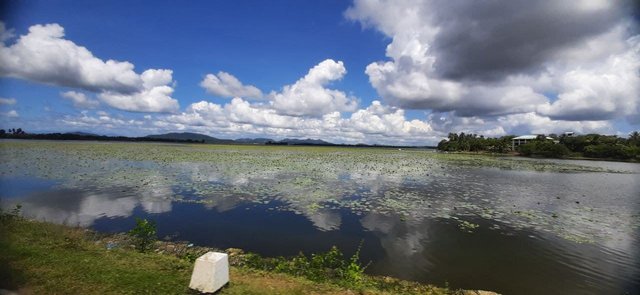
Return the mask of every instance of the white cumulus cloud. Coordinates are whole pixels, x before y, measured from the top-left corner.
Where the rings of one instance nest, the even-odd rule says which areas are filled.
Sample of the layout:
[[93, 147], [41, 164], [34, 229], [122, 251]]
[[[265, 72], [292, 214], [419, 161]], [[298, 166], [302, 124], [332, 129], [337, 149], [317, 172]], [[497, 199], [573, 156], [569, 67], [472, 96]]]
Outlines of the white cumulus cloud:
[[19, 113], [15, 110], [10, 110], [10, 111], [2, 113], [0, 113], [0, 115], [10, 118], [15, 118], [19, 117]]
[[0, 98], [0, 105], [12, 105], [16, 104], [17, 100], [14, 98]]
[[[100, 98], [111, 107], [130, 111], [149, 112], [159, 112], [176, 111], [178, 107], [178, 101], [170, 97], [173, 91], [170, 70], [148, 70], [139, 75], [134, 70], [134, 64], [112, 60], [104, 61], [96, 57], [86, 48], [66, 39], [63, 27], [57, 24], [31, 25], [28, 33], [19, 37], [15, 43], [9, 45], [5, 43], [9, 38], [3, 38], [0, 48], [0, 76], [18, 78], [46, 84], [76, 88], [98, 93]], [[161, 75], [162, 84], [150, 80]], [[2, 34], [7, 35], [2, 23]]]
[[95, 108], [99, 106], [99, 102], [96, 100], [91, 99], [87, 97], [84, 93], [73, 91], [69, 91], [61, 93], [61, 96], [66, 99], [71, 101], [76, 108], [88, 108], [90, 109]]
[[357, 99], [348, 96], [342, 91], [326, 88], [327, 84], [333, 81], [340, 80], [346, 73], [346, 69], [342, 61], [337, 62], [328, 58], [315, 66], [302, 78], [293, 84], [284, 86], [281, 92], [272, 92], [268, 95], [272, 102], [273, 108], [282, 114], [297, 116], [313, 116], [318, 117], [336, 111], [345, 111], [350, 112], [357, 109]]
[[262, 91], [253, 85], [244, 85], [234, 76], [226, 72], [220, 71], [217, 75], [213, 74], [207, 74], [204, 79], [200, 84], [208, 93], [218, 96], [225, 97], [238, 97], [259, 99], [263, 97]]
[[636, 117], [640, 112], [640, 59], [637, 27], [631, 15], [630, 1], [586, 1], [570, 2], [540, 0], [534, 1], [516, 0], [504, 2], [497, 1], [390, 0], [372, 1], [357, 0], [345, 13], [346, 18], [360, 23], [363, 27], [376, 29], [392, 39], [385, 52], [389, 60], [373, 62], [367, 66], [365, 71], [372, 85], [386, 103], [404, 108], [451, 112], [458, 116], [504, 116], [534, 112], [553, 121], [594, 121]]
[[134, 93], [126, 94], [110, 91], [106, 91], [99, 94], [99, 98], [106, 103], [111, 106], [119, 109], [136, 112], [175, 112], [180, 108], [177, 100], [171, 97], [174, 91], [173, 87], [167, 85], [172, 82], [172, 70], [160, 70], [150, 69], [142, 73], [141, 78], [143, 82], [143, 89]]

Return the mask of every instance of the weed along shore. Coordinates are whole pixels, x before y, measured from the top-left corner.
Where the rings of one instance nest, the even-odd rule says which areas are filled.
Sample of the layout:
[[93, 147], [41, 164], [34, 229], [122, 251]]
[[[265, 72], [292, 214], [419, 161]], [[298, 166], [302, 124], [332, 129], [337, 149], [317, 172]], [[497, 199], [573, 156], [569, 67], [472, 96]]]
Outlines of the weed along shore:
[[[2, 213], [0, 223], [0, 288], [10, 294], [197, 294], [188, 288], [194, 260], [202, 254], [216, 249], [201, 247], [185, 242], [156, 241], [151, 234], [152, 225], [146, 221], [141, 221], [130, 233], [104, 234], [86, 229], [55, 224], [21, 218], [17, 210], [12, 213]], [[230, 282], [215, 294], [497, 294], [492, 292], [457, 290], [401, 280], [389, 277], [370, 276], [363, 273], [364, 267], [358, 259], [358, 253], [351, 257], [345, 257], [335, 246], [326, 252], [306, 256], [301, 254], [292, 258], [269, 258], [232, 248], [223, 251], [229, 255], [230, 271]]]

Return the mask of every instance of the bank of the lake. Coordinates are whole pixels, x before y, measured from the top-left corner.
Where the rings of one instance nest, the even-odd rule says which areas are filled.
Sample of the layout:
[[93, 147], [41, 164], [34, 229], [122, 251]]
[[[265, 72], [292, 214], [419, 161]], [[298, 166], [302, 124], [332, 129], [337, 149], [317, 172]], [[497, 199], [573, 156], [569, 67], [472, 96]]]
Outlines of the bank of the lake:
[[[13, 290], [20, 294], [196, 294], [187, 287], [196, 255], [213, 249], [172, 242], [156, 242], [153, 252], [141, 253], [131, 248], [124, 234], [104, 235], [90, 230], [25, 219], [4, 213], [0, 222], [0, 289]], [[255, 254], [243, 254], [239, 249], [227, 249], [232, 265], [230, 269], [231, 281], [219, 294], [495, 294], [490, 292], [454, 290], [384, 277], [363, 276], [361, 287], [347, 288], [334, 281], [318, 282], [301, 277], [269, 271], [259, 270], [246, 265], [247, 257]]]
[[571, 133], [558, 136], [554, 134], [547, 136], [540, 134], [536, 136], [515, 137], [511, 135], [494, 138], [486, 138], [476, 134], [450, 133], [447, 139], [443, 139], [437, 146], [438, 151], [457, 152], [479, 152], [504, 154], [513, 153], [528, 157], [553, 158], [564, 158], [612, 161], [640, 162], [640, 133], [636, 131], [629, 134], [629, 138], [622, 138], [615, 135], [603, 135], [597, 134], [575, 135]]

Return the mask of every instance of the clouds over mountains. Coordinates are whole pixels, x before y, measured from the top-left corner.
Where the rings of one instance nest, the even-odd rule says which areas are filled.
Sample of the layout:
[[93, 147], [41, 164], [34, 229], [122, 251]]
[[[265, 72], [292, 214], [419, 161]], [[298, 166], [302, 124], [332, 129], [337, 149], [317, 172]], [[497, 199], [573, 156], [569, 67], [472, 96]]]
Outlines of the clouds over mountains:
[[[307, 74], [291, 84], [285, 86], [279, 91], [272, 91], [261, 100], [253, 102], [242, 97], [235, 97], [225, 104], [218, 104], [202, 101], [189, 105], [183, 113], [158, 118], [160, 126], [176, 129], [200, 128], [208, 130], [215, 130], [215, 133], [260, 135], [264, 134], [281, 137], [315, 137], [350, 143], [365, 142], [405, 142], [408, 136], [414, 135], [409, 139], [417, 141], [424, 140], [432, 141], [437, 139], [428, 123], [418, 120], [407, 120], [403, 110], [393, 107], [384, 106], [378, 101], [373, 101], [369, 107], [358, 109], [358, 100], [339, 90], [329, 88], [330, 83], [341, 79], [347, 72], [342, 61], [327, 59], [312, 67]], [[208, 91], [212, 75], [208, 74], [200, 85]], [[234, 77], [234, 85], [245, 85]], [[219, 96], [228, 96], [215, 92]], [[351, 112], [350, 116], [342, 115]], [[231, 74], [224, 73], [232, 78]]]

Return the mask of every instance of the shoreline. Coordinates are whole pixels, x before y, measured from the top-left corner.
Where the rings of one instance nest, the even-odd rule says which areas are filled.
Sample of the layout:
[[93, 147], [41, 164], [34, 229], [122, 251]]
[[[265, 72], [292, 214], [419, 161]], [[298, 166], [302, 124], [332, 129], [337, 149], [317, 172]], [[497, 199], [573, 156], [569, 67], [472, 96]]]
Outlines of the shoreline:
[[[0, 289], [17, 290], [17, 294], [68, 293], [77, 294], [138, 293], [142, 290], [156, 294], [195, 294], [187, 288], [194, 260], [208, 251], [221, 251], [214, 248], [197, 246], [185, 241], [156, 241], [149, 253], [140, 253], [134, 249], [131, 238], [125, 233], [107, 234], [88, 229], [72, 227], [27, 219], [3, 212], [0, 221], [0, 249], [2, 253], [0, 260], [1, 272]], [[235, 248], [230, 248], [222, 251], [228, 253], [231, 272], [231, 283], [215, 294], [380, 294], [445, 294], [468, 295], [474, 294], [493, 295], [498, 293], [475, 290], [455, 290], [388, 277], [374, 276], [363, 274], [359, 284], [352, 286], [330, 277], [316, 280], [258, 267], [280, 259], [280, 262], [289, 263], [296, 258], [267, 258]], [[123, 285], [112, 277], [125, 276], [139, 278], [129, 286]], [[270, 286], [271, 291], [265, 292], [264, 285]], [[163, 286], [155, 289], [149, 286]]]
[[626, 160], [611, 158], [596, 158], [580, 156], [574, 157], [570, 156], [561, 158], [546, 157], [538, 156], [526, 156], [518, 154], [517, 152], [501, 153], [484, 152], [482, 151], [478, 152], [458, 151], [447, 151], [435, 150], [436, 153], [455, 154], [471, 155], [475, 155], [497, 157], [514, 157], [532, 159], [540, 159], [563, 160], [573, 160], [596, 161], [616, 162], [625, 163], [632, 163], [639, 164], [640, 162], [632, 159], [630, 160]]

